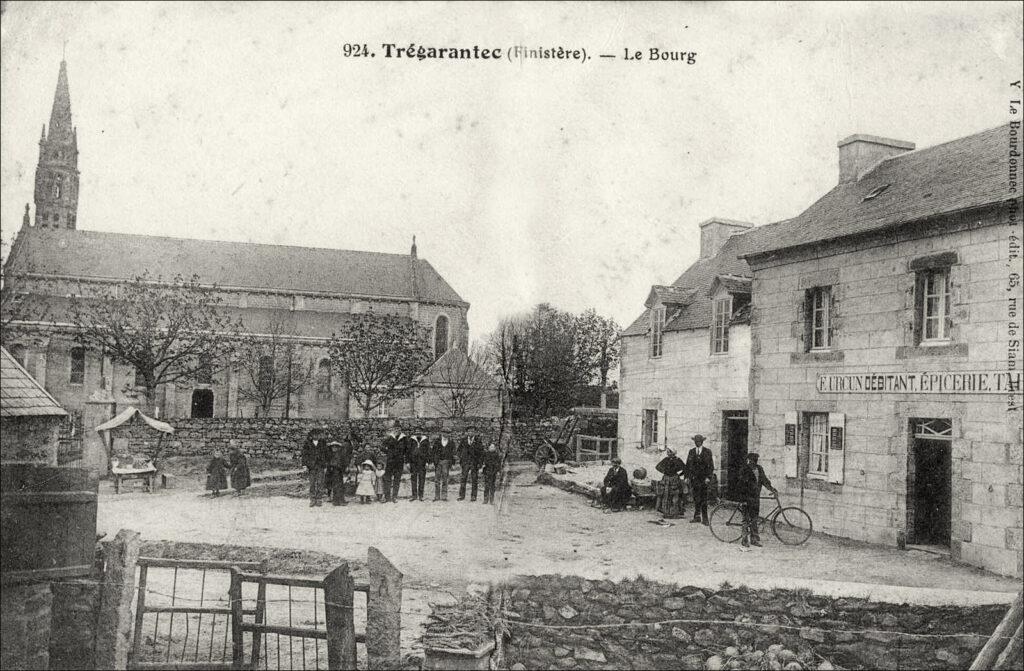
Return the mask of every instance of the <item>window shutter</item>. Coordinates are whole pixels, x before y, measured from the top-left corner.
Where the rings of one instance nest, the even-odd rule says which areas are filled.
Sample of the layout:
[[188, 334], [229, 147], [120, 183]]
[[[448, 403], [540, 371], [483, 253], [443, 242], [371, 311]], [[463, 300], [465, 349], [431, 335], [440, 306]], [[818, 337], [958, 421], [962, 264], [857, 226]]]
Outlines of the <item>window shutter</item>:
[[829, 423], [829, 469], [828, 478], [831, 483], [843, 484], [845, 445], [845, 413], [829, 413], [828, 419]]
[[915, 277], [914, 290], [913, 324], [914, 340], [914, 346], [919, 345], [923, 339], [924, 309], [924, 273], [918, 272]]
[[835, 330], [834, 325], [836, 312], [835, 308], [836, 304], [836, 289], [834, 285], [829, 290], [828, 323], [827, 325], [828, 341], [827, 345], [831, 348], [837, 348], [837, 345], [835, 341]]
[[811, 350], [813, 346], [813, 289], [804, 290], [803, 300], [800, 307], [799, 314], [803, 327], [803, 340], [802, 347], [803, 351], [807, 352]]
[[663, 414], [663, 423], [659, 430], [661, 430], [663, 446], [667, 449], [667, 436], [668, 418], [667, 409]]
[[944, 334], [946, 338], [952, 338], [952, 331], [953, 323], [952, 314], [954, 285], [953, 280], [953, 266], [946, 269], [946, 284], [945, 305]]
[[649, 447], [646, 443], [647, 438], [646, 423], [646, 412], [641, 409], [640, 418], [640, 445], [644, 448]]
[[786, 477], [798, 477], [797, 468], [797, 414], [795, 411], [785, 412], [784, 427], [784, 469]]

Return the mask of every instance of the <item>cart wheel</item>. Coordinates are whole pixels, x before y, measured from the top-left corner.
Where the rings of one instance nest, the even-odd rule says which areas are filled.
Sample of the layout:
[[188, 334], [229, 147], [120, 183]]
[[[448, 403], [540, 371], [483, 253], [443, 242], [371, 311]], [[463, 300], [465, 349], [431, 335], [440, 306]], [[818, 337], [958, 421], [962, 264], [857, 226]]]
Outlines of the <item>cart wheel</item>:
[[557, 463], [558, 459], [557, 452], [548, 444], [546, 443], [537, 448], [534, 457], [534, 461], [542, 471], [546, 464], [551, 463]]

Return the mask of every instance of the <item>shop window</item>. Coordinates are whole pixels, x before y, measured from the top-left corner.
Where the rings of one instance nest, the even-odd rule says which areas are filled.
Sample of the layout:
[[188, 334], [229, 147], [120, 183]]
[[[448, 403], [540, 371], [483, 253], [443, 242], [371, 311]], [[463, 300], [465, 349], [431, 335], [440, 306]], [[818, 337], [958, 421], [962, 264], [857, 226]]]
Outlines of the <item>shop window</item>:
[[661, 357], [663, 352], [663, 337], [665, 322], [665, 307], [659, 307], [652, 310], [650, 315], [651, 323], [650, 350], [650, 358], [656, 358]]
[[787, 412], [784, 421], [784, 469], [787, 477], [805, 477], [811, 480], [826, 480], [831, 483], [842, 484], [844, 480], [845, 450], [846, 441], [845, 432], [845, 415], [841, 413], [810, 412], [806, 413]]
[[950, 268], [931, 268], [920, 271], [917, 275], [916, 287], [918, 296], [916, 321], [919, 343], [923, 344], [948, 342], [952, 325], [950, 311]]
[[711, 350], [713, 354], [721, 354], [728, 353], [729, 349], [729, 324], [732, 313], [732, 297], [726, 297], [715, 300], [713, 306], [712, 339], [712, 346]]
[[809, 351], [831, 349], [833, 340], [832, 317], [833, 317], [832, 292], [831, 287], [815, 287], [806, 291], [805, 300], [805, 349]]
[[329, 400], [333, 397], [332, 386], [332, 373], [330, 360], [325, 358], [319, 362], [317, 370], [317, 396], [318, 400]]
[[85, 349], [82, 347], [73, 347], [70, 352], [70, 373], [69, 380], [70, 384], [83, 385], [85, 380]]

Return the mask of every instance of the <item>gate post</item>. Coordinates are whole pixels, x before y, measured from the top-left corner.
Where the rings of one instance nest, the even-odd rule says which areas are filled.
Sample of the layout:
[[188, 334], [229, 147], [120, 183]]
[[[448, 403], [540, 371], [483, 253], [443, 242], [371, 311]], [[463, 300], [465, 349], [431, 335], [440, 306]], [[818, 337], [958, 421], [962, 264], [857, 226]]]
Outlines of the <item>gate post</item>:
[[378, 549], [370, 547], [368, 553], [369, 590], [367, 603], [366, 644], [369, 669], [381, 669], [394, 667], [401, 656], [401, 611], [403, 574], [395, 568]]
[[354, 582], [346, 562], [336, 568], [324, 578], [323, 585], [325, 601], [328, 665], [329, 671], [356, 670], [356, 640], [354, 626]]
[[232, 668], [237, 669], [242, 669], [244, 664], [244, 636], [242, 628], [242, 620], [243, 614], [241, 569], [234, 565], [231, 569], [231, 580], [229, 590], [229, 599], [232, 612], [231, 619], [232, 643]]
[[135, 587], [135, 571], [141, 543], [140, 535], [136, 531], [121, 529], [112, 542], [107, 543], [104, 549], [105, 567], [96, 639], [96, 654], [95, 661], [97, 668], [116, 669], [126, 669], [127, 665], [132, 628], [132, 605]]

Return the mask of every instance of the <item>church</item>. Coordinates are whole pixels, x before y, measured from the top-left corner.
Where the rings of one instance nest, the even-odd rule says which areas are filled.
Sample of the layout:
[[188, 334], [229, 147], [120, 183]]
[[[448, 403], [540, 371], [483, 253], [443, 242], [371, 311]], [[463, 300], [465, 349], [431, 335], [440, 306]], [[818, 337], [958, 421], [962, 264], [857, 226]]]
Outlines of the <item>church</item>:
[[[428, 261], [418, 256], [414, 240], [408, 255], [126, 234], [80, 228], [77, 213], [79, 196], [78, 143], [72, 117], [67, 65], [61, 62], [49, 125], [43, 127], [34, 186], [34, 214], [27, 203], [22, 224], [11, 247], [4, 276], [26, 305], [45, 304], [50, 307], [37, 318], [28, 309], [21, 319], [5, 320], [4, 342], [15, 359], [80, 422], [88, 403], [125, 407], [144, 403], [145, 395], [131, 367], [78, 345], [66, 314], [69, 297], [86, 292], [88, 286], [116, 285], [147, 273], [150, 277], [198, 276], [202, 286], [217, 286], [224, 314], [240, 321], [246, 334], [282, 333], [301, 347], [312, 371], [310, 382], [291, 397], [277, 401], [267, 416], [282, 416], [286, 402], [290, 417], [346, 419], [361, 412], [331, 368], [327, 347], [332, 334], [354, 314], [394, 315], [414, 319], [429, 331], [435, 361], [451, 349], [468, 350], [468, 305]], [[261, 411], [245, 392], [252, 381], [236, 369], [228, 368], [205, 379], [161, 385], [154, 411], [162, 417], [250, 417]], [[423, 402], [411, 397], [379, 410], [381, 416], [409, 416], [424, 413]]]

